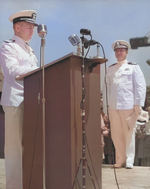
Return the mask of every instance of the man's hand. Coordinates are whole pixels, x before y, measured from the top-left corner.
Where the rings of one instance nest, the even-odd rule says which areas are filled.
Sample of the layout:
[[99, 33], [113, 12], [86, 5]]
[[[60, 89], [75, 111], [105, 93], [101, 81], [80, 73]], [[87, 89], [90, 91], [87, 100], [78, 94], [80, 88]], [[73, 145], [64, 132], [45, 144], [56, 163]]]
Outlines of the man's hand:
[[134, 108], [136, 114], [139, 115], [141, 114], [142, 110], [141, 106], [139, 105], [135, 105]]

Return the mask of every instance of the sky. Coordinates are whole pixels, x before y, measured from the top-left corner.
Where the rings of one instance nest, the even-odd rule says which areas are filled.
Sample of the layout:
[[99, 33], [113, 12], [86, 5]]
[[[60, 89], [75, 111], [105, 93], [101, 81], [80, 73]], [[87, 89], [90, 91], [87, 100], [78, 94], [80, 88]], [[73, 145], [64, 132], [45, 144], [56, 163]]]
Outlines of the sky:
[[[47, 25], [47, 35], [45, 39], [46, 43], [44, 50], [44, 64], [47, 64], [72, 52], [77, 52], [77, 47], [72, 45], [68, 39], [69, 35], [76, 34], [80, 39], [81, 35], [79, 30], [83, 28], [91, 30], [92, 38], [102, 44], [105, 52], [105, 55], [108, 60], [107, 67], [117, 61], [111, 48], [113, 42], [119, 39], [125, 40], [129, 42], [130, 38], [143, 37], [150, 32], [150, 0], [25, 0], [0, 0], [0, 21], [1, 25], [0, 32], [0, 47], [4, 40], [11, 39], [13, 35], [12, 23], [8, 19], [13, 13], [23, 10], [37, 10], [37, 23]], [[150, 57], [150, 46], [148, 47], [140, 47], [137, 49], [131, 49], [128, 54], [127, 60], [138, 63], [142, 70], [145, 77], [147, 86], [150, 86], [150, 66], [146, 62]], [[36, 55], [40, 66], [40, 54], [41, 38], [38, 36], [36, 28], [34, 34], [30, 42], [30, 45], [33, 49]], [[95, 45], [91, 47], [87, 57], [93, 57], [97, 55], [97, 46]], [[101, 80], [103, 81], [104, 74], [102, 70]], [[102, 51], [100, 47], [100, 56], [103, 56]], [[105, 69], [103, 64], [101, 70]], [[90, 36], [86, 36], [87, 39], [90, 39]]]

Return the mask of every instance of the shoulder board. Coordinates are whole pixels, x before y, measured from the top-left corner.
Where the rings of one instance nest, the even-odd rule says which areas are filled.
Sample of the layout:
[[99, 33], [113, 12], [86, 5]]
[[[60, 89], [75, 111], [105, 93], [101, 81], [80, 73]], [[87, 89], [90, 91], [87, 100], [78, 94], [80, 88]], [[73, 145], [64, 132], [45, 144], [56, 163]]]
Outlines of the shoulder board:
[[109, 66], [110, 67], [111, 67], [117, 64], [118, 63], [115, 63]]
[[128, 62], [129, 65], [137, 65], [137, 63], [132, 62]]
[[10, 40], [6, 40], [3, 42], [8, 43], [14, 43], [15, 41], [16, 40], [8, 39]]

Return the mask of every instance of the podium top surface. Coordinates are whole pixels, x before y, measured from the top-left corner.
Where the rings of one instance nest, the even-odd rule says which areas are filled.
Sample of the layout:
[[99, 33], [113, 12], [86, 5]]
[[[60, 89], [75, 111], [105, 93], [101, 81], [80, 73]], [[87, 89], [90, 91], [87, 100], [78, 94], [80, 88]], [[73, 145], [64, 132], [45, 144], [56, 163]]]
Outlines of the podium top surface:
[[[61, 61], [71, 57], [82, 58], [82, 56], [78, 56], [77, 54], [72, 52], [73, 53], [70, 53], [58, 59], [56, 59], [56, 60], [49, 63], [45, 65], [44, 64], [44, 68], [46, 68], [60, 62]], [[90, 63], [90, 62], [94, 62], [98, 64], [102, 64], [108, 61], [108, 59], [100, 58], [85, 58], [85, 62]], [[21, 80], [28, 76], [33, 74], [37, 72], [43, 68], [40, 67], [28, 73], [18, 77], [17, 79], [16, 77], [17, 80]]]

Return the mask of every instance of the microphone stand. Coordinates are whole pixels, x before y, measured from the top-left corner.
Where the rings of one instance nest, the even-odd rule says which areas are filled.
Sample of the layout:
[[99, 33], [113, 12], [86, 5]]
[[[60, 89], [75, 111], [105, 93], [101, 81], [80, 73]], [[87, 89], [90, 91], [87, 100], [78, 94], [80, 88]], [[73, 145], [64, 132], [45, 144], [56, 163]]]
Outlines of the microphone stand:
[[43, 134], [43, 189], [46, 189], [46, 166], [45, 151], [46, 151], [45, 148], [45, 75], [44, 60], [44, 52], [45, 42], [45, 38], [46, 37], [42, 36], [41, 41], [41, 47], [40, 54], [41, 52], [40, 58], [41, 56], [40, 60], [40, 64], [42, 71], [42, 106], [43, 104], [42, 109], [42, 118]]
[[82, 85], [82, 95], [81, 108], [82, 124], [82, 158], [80, 160], [76, 175], [73, 183], [72, 189], [74, 188], [75, 183], [77, 180], [77, 175], [79, 171], [80, 165], [82, 162], [82, 189], [86, 189], [86, 164], [90, 175], [93, 185], [94, 189], [96, 189], [96, 188], [93, 177], [88, 164], [86, 157], [86, 142], [85, 125], [85, 88], [84, 84], [85, 78], [85, 70], [84, 72], [85, 67], [85, 63], [84, 60], [85, 62], [84, 53], [84, 36], [81, 37], [82, 43], [82, 65], [81, 69]]
[[82, 187], [83, 189], [86, 188], [86, 158], [85, 153], [86, 149], [84, 148], [86, 148], [85, 143], [85, 89], [84, 82], [85, 78], [84, 69], [85, 65], [84, 60], [84, 36], [81, 37], [82, 43], [82, 66], [81, 70], [82, 76], [81, 74], [82, 80], [82, 105], [81, 109], [82, 123]]
[[101, 45], [97, 44], [97, 58], [101, 57], [100, 56], [99, 50], [100, 46]]

